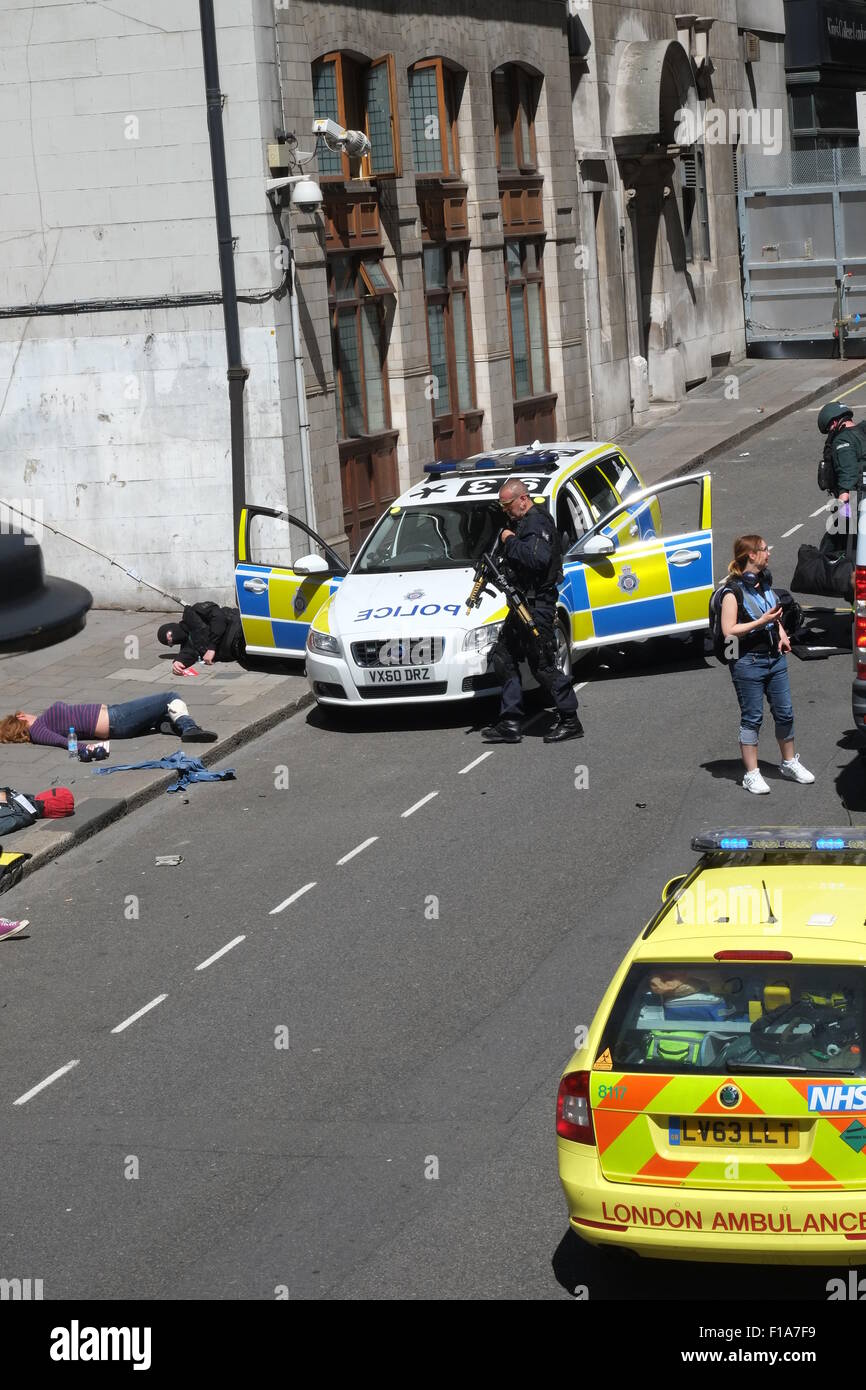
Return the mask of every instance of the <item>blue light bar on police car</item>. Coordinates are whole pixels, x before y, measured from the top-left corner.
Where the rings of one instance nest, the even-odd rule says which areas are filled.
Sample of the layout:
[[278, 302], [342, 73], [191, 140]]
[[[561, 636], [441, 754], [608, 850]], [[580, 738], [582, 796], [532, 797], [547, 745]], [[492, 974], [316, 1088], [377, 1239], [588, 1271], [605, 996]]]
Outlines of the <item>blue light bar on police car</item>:
[[512, 464], [513, 468], [541, 469], [552, 472], [559, 460], [559, 454], [554, 451], [530, 451], [519, 455], [513, 459]]
[[703, 832], [692, 838], [692, 850], [704, 853], [721, 853], [763, 851], [826, 851], [866, 850], [866, 827], [814, 828], [769, 827], [761, 829], [722, 829]]
[[423, 473], [440, 475], [444, 473], [456, 472], [458, 467], [457, 461], [434, 462], [423, 465]]

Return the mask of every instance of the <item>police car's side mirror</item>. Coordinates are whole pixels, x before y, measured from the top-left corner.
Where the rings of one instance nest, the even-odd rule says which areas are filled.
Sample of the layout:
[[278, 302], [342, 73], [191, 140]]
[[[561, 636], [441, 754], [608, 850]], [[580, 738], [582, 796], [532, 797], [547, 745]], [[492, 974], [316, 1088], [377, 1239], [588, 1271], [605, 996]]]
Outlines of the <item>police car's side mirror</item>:
[[302, 557], [295, 561], [291, 567], [297, 574], [311, 574], [328, 572], [330, 567], [324, 558], [314, 553], [311, 553]]
[[613, 554], [616, 548], [614, 540], [607, 536], [596, 534], [578, 542], [570, 553], [569, 558], [577, 558], [607, 556]]

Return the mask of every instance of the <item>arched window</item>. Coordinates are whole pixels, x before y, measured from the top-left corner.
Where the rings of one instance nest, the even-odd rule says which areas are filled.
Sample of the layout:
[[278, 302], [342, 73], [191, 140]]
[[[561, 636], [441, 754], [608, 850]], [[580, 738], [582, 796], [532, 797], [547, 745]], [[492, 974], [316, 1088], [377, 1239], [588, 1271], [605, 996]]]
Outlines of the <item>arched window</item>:
[[346, 154], [328, 150], [323, 141], [319, 141], [318, 156], [319, 173], [322, 178], [392, 177], [400, 175], [400, 150], [394, 57], [391, 53], [365, 63], [339, 52], [327, 54], [312, 65], [314, 114], [318, 118], [329, 118], [347, 128], [364, 130], [371, 141], [371, 153], [362, 160], [350, 160]]
[[496, 159], [498, 172], [532, 173], [537, 169], [537, 155], [535, 133], [535, 115], [541, 83], [517, 64], [508, 64], [494, 70], [492, 75], [493, 103], [496, 138]]
[[460, 169], [457, 129], [457, 97], [454, 74], [443, 62], [442, 58], [430, 58], [415, 64], [409, 71], [409, 96], [414, 168], [416, 176], [450, 179], [459, 177]]

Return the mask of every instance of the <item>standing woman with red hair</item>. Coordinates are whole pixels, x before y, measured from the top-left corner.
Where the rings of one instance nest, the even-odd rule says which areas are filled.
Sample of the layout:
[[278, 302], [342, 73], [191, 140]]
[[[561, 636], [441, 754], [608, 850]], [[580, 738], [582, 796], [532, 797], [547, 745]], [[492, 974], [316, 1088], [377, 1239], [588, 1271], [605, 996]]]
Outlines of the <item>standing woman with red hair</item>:
[[801, 784], [814, 783], [815, 777], [801, 763], [795, 751], [793, 732], [794, 719], [786, 657], [792, 646], [782, 623], [782, 608], [771, 586], [772, 579], [767, 568], [769, 548], [763, 538], [755, 533], [736, 538], [722, 597], [721, 626], [726, 641], [733, 641], [734, 658], [729, 667], [741, 710], [739, 740], [745, 771], [742, 787], [754, 794], [768, 794], [770, 790], [758, 767], [758, 741], [766, 696], [775, 722], [775, 731], [781, 754], [780, 772], [783, 777]]

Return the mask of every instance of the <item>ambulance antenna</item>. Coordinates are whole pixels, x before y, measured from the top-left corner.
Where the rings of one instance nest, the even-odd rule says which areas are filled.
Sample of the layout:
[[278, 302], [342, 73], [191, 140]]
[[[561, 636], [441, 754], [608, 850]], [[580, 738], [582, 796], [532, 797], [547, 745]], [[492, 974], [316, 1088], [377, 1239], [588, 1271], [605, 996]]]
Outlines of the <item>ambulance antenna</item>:
[[765, 880], [762, 879], [762, 885], [766, 901], [768, 913], [767, 924], [776, 924], [779, 919], [774, 915], [769, 894]]

